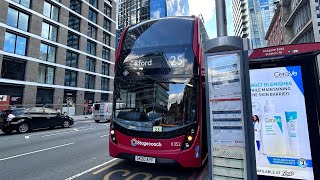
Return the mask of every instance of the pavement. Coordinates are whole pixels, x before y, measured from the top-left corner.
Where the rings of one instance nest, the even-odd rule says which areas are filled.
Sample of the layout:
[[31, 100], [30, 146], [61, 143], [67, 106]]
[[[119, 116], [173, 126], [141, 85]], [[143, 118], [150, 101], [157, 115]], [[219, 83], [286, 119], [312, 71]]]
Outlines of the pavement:
[[89, 114], [91, 115], [84, 115], [70, 116], [76, 121], [80, 121], [78, 120], [82, 121], [91, 120], [93, 119], [93, 115]]

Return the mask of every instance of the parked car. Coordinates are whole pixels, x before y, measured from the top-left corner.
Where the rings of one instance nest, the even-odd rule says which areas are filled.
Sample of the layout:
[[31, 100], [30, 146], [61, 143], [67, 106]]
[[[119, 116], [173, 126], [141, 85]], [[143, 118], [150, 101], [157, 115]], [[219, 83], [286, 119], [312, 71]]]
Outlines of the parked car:
[[53, 128], [57, 126], [61, 126], [67, 128], [74, 124], [74, 120], [70, 116], [64, 115], [52, 109], [39, 107], [33, 107], [31, 108], [17, 108], [8, 110], [4, 110], [0, 112], [0, 128], [4, 133], [9, 134], [15, 130], [19, 133], [25, 133], [33, 129], [46, 128]]

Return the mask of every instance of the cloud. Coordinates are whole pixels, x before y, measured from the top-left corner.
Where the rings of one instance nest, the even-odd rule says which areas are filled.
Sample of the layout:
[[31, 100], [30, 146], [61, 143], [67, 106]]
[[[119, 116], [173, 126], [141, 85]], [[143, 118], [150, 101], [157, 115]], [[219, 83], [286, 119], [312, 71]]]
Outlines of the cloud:
[[188, 0], [168, 0], [166, 1], [167, 5], [167, 10], [168, 16], [178, 16], [189, 15], [189, 10], [188, 12], [189, 7]]
[[189, 1], [189, 5], [190, 15], [194, 15], [199, 16], [197, 15], [202, 14], [203, 17], [205, 22], [213, 19], [215, 14], [215, 0], [187, 0]]
[[[217, 37], [216, 18], [215, 0], [189, 0], [190, 14], [190, 15], [194, 15], [199, 16], [197, 15], [202, 14], [205, 23], [204, 24], [206, 28], [209, 38], [213, 38]], [[231, 0], [227, 0], [226, 3], [227, 26], [228, 35], [230, 36], [234, 35], [233, 27], [232, 14], [232, 2]]]
[[155, 18], [160, 18], [160, 10], [155, 10], [157, 11], [154, 11], [152, 16], [150, 17]]

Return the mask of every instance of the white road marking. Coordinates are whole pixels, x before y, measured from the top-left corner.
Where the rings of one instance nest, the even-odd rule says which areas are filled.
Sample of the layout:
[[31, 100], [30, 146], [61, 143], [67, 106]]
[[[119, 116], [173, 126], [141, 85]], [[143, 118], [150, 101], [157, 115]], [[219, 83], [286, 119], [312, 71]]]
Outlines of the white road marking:
[[12, 159], [14, 158], [23, 156], [36, 153], [49, 150], [54, 149], [61, 147], [62, 147], [66, 146], [71, 145], [76, 143], [74, 142], [65, 144], [61, 145], [55, 146], [52, 147], [39, 150], [30, 152], [17, 155], [4, 158], [1, 158], [0, 161], [9, 160], [7, 159]]
[[101, 137], [106, 137], [110, 135], [111, 134], [108, 134], [100, 136]]
[[25, 139], [29, 139], [30, 137], [29, 136], [25, 136]]
[[67, 180], [71, 180], [81, 176], [89, 172], [101, 167], [110, 163], [118, 159], [116, 158], [115, 158], [111, 160], [102, 164], [98, 165], [94, 167], [84, 171], [80, 173], [66, 179]]
[[35, 136], [39, 135], [48, 134], [60, 132], [72, 131], [72, 129], [64, 129], [62, 130], [57, 130], [46, 132], [39, 133], [35, 133], [28, 136]]
[[78, 130], [80, 129], [65, 132], [57, 133], [48, 134], [43, 136], [40, 137], [46, 137], [58, 135], [70, 133], [84, 131], [92, 129], [97, 129], [95, 128], [86, 128], [88, 129], [84, 129]]

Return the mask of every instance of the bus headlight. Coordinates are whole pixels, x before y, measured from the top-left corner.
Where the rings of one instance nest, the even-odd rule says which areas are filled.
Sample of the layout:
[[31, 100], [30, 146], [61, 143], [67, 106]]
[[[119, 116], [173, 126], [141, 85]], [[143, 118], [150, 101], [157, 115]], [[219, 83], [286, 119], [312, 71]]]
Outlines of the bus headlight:
[[193, 138], [190, 134], [188, 137], [187, 135], [187, 141], [190, 142], [194, 139]]
[[117, 144], [117, 142], [115, 132], [114, 130], [111, 130], [110, 133], [111, 140], [116, 144]]
[[186, 134], [184, 138], [184, 140], [181, 147], [181, 150], [183, 150], [187, 149], [191, 147], [194, 141], [195, 135], [196, 137], [196, 132], [194, 128], [193, 128], [189, 130]]

